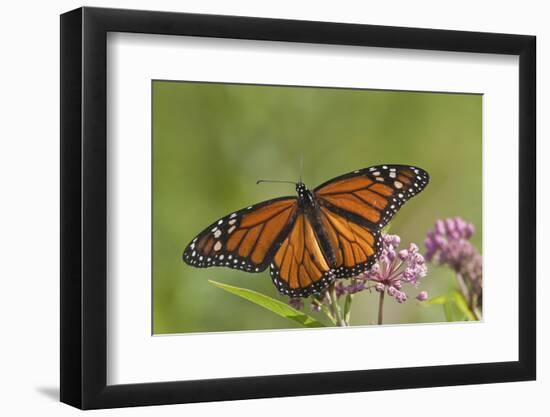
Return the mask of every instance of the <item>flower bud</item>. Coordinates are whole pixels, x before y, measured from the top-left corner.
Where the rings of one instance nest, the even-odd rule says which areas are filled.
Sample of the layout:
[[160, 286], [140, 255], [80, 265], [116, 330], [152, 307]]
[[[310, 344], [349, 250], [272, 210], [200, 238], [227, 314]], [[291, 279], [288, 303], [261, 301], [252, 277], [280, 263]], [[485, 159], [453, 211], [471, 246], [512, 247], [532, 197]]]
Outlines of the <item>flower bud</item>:
[[428, 293], [426, 291], [422, 291], [417, 295], [416, 299], [419, 301], [424, 301], [428, 299]]
[[411, 281], [415, 278], [416, 274], [414, 269], [410, 268], [406, 268], [405, 271], [404, 270], [402, 274], [403, 280], [404, 280], [408, 282]]
[[419, 265], [421, 265], [425, 263], [424, 257], [419, 253], [415, 253], [413, 257], [412, 258], [413, 262]]
[[434, 243], [440, 248], [444, 247], [447, 243], [446, 239], [444, 237], [437, 235], [434, 239]]
[[400, 244], [401, 240], [399, 236], [397, 235], [393, 235], [392, 245], [397, 248]]
[[445, 227], [445, 223], [441, 220], [437, 220], [435, 223], [435, 229], [437, 234], [441, 235], [445, 235], [446, 230]]
[[414, 243], [410, 243], [408, 249], [410, 253], [414, 253], [418, 252], [418, 246]]
[[456, 230], [462, 235], [465, 231], [467, 224], [463, 219], [459, 217], [455, 217], [454, 221], [456, 226]]
[[405, 260], [409, 257], [409, 252], [407, 250], [403, 249], [404, 250], [400, 250], [398, 254], [400, 260], [404, 261]]
[[453, 231], [455, 230], [456, 226], [454, 219], [450, 218], [444, 220], [446, 229], [448, 234]]

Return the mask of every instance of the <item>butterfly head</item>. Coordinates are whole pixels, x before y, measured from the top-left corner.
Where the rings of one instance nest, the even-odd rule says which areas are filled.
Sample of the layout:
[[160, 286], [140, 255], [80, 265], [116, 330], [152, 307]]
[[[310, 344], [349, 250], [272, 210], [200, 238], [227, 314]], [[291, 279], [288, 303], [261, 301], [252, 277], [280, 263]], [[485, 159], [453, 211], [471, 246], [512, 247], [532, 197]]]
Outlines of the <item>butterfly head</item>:
[[302, 204], [306, 203], [306, 205], [314, 205], [314, 200], [313, 195], [309, 189], [305, 186], [305, 184], [300, 181], [300, 182], [296, 183], [296, 191], [298, 195], [298, 199]]
[[299, 197], [303, 198], [307, 195], [308, 191], [307, 186], [306, 188], [305, 184], [300, 181], [301, 182], [296, 183], [296, 191]]

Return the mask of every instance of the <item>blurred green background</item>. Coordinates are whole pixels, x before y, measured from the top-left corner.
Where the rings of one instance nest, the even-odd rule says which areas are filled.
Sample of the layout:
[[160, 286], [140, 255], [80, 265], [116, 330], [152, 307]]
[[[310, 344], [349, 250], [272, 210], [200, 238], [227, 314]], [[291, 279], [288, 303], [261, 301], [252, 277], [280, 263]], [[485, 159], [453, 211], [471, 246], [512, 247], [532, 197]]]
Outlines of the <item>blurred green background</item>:
[[[282, 300], [271, 281], [268, 270], [258, 275], [222, 268], [197, 269], [184, 264], [181, 257], [184, 248], [195, 235], [216, 219], [236, 210], [270, 198], [295, 194], [294, 186], [282, 184], [254, 184], [259, 178], [298, 180], [301, 153], [303, 156], [303, 180], [310, 189], [335, 176], [375, 164], [394, 163], [416, 165], [428, 171], [432, 181], [424, 191], [406, 204], [393, 219], [390, 232], [400, 235], [403, 243], [416, 242], [423, 252], [424, 236], [438, 218], [460, 216], [477, 226], [473, 242], [481, 253], [482, 232], [482, 95], [294, 87], [220, 84], [161, 81], [153, 82], [153, 334], [290, 328], [298, 326], [247, 301], [229, 294], [209, 284], [208, 279], [255, 290]], [[442, 308], [421, 306], [414, 298], [419, 290], [428, 290], [430, 297], [444, 293], [455, 285], [453, 274], [445, 268], [431, 266], [418, 289], [404, 285], [410, 299], [404, 305], [389, 300], [385, 305], [385, 323], [445, 322]], [[364, 292], [354, 298], [352, 325], [372, 324], [376, 319], [378, 295]]]

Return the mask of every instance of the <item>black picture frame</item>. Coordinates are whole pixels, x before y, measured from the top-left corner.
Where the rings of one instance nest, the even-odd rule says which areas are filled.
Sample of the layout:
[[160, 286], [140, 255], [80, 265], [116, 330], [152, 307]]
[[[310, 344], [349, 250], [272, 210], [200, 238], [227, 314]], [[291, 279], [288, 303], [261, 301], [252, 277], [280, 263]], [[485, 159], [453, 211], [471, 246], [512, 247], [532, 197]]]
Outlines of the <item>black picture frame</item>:
[[[532, 380], [536, 378], [536, 145], [535, 139], [536, 77], [536, 38], [531, 36], [334, 23], [228, 16], [95, 8], [84, 7], [61, 15], [61, 321], [61, 401], [82, 409], [89, 409], [321, 394]], [[107, 385], [107, 304], [106, 246], [107, 242], [107, 180], [106, 41], [108, 32], [121, 32], [329, 44], [516, 55], [519, 61], [519, 361], [507, 362], [334, 372], [118, 385]]]

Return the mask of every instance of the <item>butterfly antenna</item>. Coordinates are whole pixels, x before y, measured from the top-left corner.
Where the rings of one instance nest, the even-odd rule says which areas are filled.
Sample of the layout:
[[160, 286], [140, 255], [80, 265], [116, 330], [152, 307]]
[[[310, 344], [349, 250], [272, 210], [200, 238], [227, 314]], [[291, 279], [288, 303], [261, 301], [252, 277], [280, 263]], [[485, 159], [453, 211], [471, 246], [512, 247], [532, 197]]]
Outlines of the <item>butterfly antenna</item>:
[[291, 181], [277, 180], [270, 180], [260, 179], [262, 180], [257, 180], [256, 184], [265, 183], [283, 183], [297, 185], [296, 182]]
[[301, 152], [300, 155], [300, 168], [299, 183], [302, 183], [303, 166], [303, 152]]

